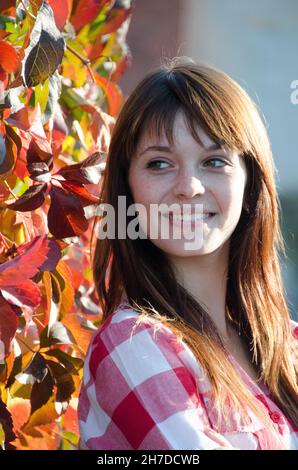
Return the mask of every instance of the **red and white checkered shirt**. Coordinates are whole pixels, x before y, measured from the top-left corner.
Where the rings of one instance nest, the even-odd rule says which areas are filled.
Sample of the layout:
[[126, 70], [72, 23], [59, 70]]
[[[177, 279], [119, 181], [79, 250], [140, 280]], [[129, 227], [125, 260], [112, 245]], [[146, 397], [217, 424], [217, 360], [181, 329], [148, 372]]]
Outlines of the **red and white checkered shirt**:
[[[138, 313], [126, 305], [122, 303], [111, 317], [107, 319], [95, 334], [90, 344], [85, 361], [83, 382], [80, 393], [78, 411], [80, 434], [80, 445], [81, 449], [128, 450], [179, 450], [228, 449], [298, 449], [298, 429], [284, 415], [271, 398], [269, 390], [265, 386], [259, 387], [241, 367], [232, 355], [231, 358], [246, 384], [267, 410], [273, 425], [271, 432], [255, 416], [251, 415], [251, 423], [244, 425], [239, 417], [231, 410], [234, 428], [228, 432], [223, 426], [219, 429], [210, 402], [210, 383], [187, 344], [181, 340], [167, 327], [158, 321], [147, 317], [133, 330]], [[291, 321], [292, 334], [298, 339], [298, 323]]]

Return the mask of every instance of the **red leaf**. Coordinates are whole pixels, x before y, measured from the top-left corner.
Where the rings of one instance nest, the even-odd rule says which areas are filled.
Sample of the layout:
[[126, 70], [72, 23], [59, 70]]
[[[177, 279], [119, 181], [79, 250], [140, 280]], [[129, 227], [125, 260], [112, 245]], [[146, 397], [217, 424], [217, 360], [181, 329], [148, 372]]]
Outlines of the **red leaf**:
[[[38, 271], [40, 272], [49, 271], [53, 271], [56, 267], [61, 257], [61, 248], [58, 242], [53, 238], [44, 238], [42, 248], [47, 250], [46, 259], [39, 267]], [[35, 238], [33, 240], [18, 247], [17, 250], [18, 254], [21, 255], [25, 254], [35, 243]]]
[[16, 112], [10, 115], [9, 119], [7, 121], [14, 126], [15, 126], [25, 131], [28, 131], [30, 127], [29, 115], [29, 111], [28, 107], [22, 107]]
[[32, 211], [36, 209], [42, 205], [45, 199], [47, 187], [47, 183], [42, 183], [44, 184], [39, 184], [31, 186], [27, 191], [14, 202], [10, 204], [6, 204], [7, 208], [18, 211]]
[[18, 319], [13, 309], [0, 294], [0, 309], [1, 313], [0, 318], [0, 339], [4, 344], [5, 352], [4, 350], [5, 355], [9, 354], [10, 345], [11, 341], [15, 335], [18, 324]]
[[74, 164], [65, 166], [58, 171], [55, 175], [61, 175], [66, 179], [73, 182], [80, 184], [98, 184], [102, 173], [102, 167], [104, 159], [104, 154], [97, 152], [94, 153], [81, 162]]
[[6, 301], [13, 305], [21, 307], [25, 305], [29, 307], [35, 307], [39, 304], [41, 300], [41, 296], [39, 288], [33, 281], [29, 280], [19, 281], [16, 286], [8, 286], [1, 289], [2, 294]]
[[7, 261], [0, 265], [0, 288], [16, 285], [18, 283], [31, 278], [38, 272], [40, 267], [46, 261], [48, 253], [48, 239], [43, 236], [35, 238], [30, 244], [29, 248], [25, 252], [11, 260]]
[[59, 0], [57, 3], [57, 0], [48, 0], [48, 2], [51, 7], [53, 11], [56, 25], [61, 32], [69, 16], [72, 5], [72, 0]]
[[50, 194], [51, 196], [51, 205], [48, 214], [48, 226], [51, 233], [57, 238], [67, 238], [79, 235], [86, 231], [88, 228], [88, 222], [85, 217], [83, 208], [78, 198], [71, 194], [67, 194], [61, 189], [52, 187]]
[[18, 62], [18, 56], [16, 51], [13, 46], [6, 42], [2, 40], [0, 40], [0, 65], [4, 71], [10, 73], [14, 71]]
[[10, 116], [7, 120], [12, 126], [15, 126], [24, 131], [28, 132], [33, 139], [39, 151], [39, 156], [44, 155], [43, 161], [46, 161], [47, 156], [52, 155], [52, 150], [49, 142], [46, 136], [42, 123], [42, 117], [39, 104], [35, 108], [31, 108], [28, 106], [22, 108], [18, 111]]
[[75, 10], [76, 11], [72, 15], [70, 20], [77, 33], [81, 28], [87, 24], [92, 22], [105, 4], [112, 3], [113, 0], [80, 0]]
[[[10, 194], [9, 190], [1, 180], [0, 183], [0, 201], [7, 199], [7, 198]], [[0, 138], [1, 140], [1, 135]]]
[[53, 271], [56, 267], [61, 257], [61, 249], [57, 241], [53, 238], [48, 238], [47, 241], [48, 241], [49, 251], [47, 256], [48, 256], [47, 260], [39, 267], [39, 272], [49, 271]]
[[33, 137], [29, 145], [26, 157], [29, 171], [31, 171], [30, 170], [29, 166], [33, 163], [37, 163], [42, 162], [46, 163], [48, 167], [48, 170], [51, 169], [52, 165], [53, 158], [52, 153], [44, 150], [38, 145], [36, 141], [35, 141]]
[[1, 14], [8, 14], [6, 10], [8, 10], [12, 8], [13, 6], [15, 9], [15, 0], [1, 0], [0, 10]]
[[62, 186], [68, 191], [69, 191], [78, 197], [83, 206], [84, 207], [98, 202], [99, 198], [88, 192], [86, 188], [82, 185], [79, 185], [75, 183], [68, 181], [61, 181]]

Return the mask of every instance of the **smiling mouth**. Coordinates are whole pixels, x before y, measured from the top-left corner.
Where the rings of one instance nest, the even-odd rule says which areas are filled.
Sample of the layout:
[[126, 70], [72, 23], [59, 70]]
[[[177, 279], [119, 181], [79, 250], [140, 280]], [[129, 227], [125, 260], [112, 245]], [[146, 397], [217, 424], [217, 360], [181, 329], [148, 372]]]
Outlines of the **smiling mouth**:
[[187, 214], [176, 214], [171, 212], [167, 214], [163, 214], [164, 217], [168, 217], [168, 218], [171, 223], [186, 224], [202, 222], [206, 220], [209, 220], [213, 218], [216, 214], [212, 212], [207, 213]]

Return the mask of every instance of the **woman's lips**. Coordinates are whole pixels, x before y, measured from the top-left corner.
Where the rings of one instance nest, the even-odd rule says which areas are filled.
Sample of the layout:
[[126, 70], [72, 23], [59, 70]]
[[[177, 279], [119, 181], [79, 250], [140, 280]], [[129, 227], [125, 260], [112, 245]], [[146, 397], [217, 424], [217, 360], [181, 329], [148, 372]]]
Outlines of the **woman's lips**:
[[170, 225], [180, 227], [193, 229], [204, 224], [213, 219], [216, 214], [214, 213], [209, 213], [187, 214], [175, 214], [170, 212], [170, 213], [162, 215], [169, 220]]

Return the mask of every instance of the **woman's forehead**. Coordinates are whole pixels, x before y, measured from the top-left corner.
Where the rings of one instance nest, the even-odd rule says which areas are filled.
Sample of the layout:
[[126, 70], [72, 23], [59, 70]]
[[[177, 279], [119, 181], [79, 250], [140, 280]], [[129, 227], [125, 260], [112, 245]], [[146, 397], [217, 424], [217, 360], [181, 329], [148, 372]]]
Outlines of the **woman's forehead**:
[[193, 129], [195, 132], [195, 136], [185, 115], [181, 112], [177, 112], [172, 125], [170, 129], [165, 122], [163, 126], [156, 127], [158, 126], [152, 122], [152, 125], [147, 127], [143, 132], [138, 147], [138, 152], [142, 152], [145, 147], [156, 145], [167, 146], [173, 148], [182, 140], [187, 136], [191, 135], [202, 149], [211, 149], [219, 148], [222, 146], [208, 134], [203, 128], [199, 122], [193, 124]]

